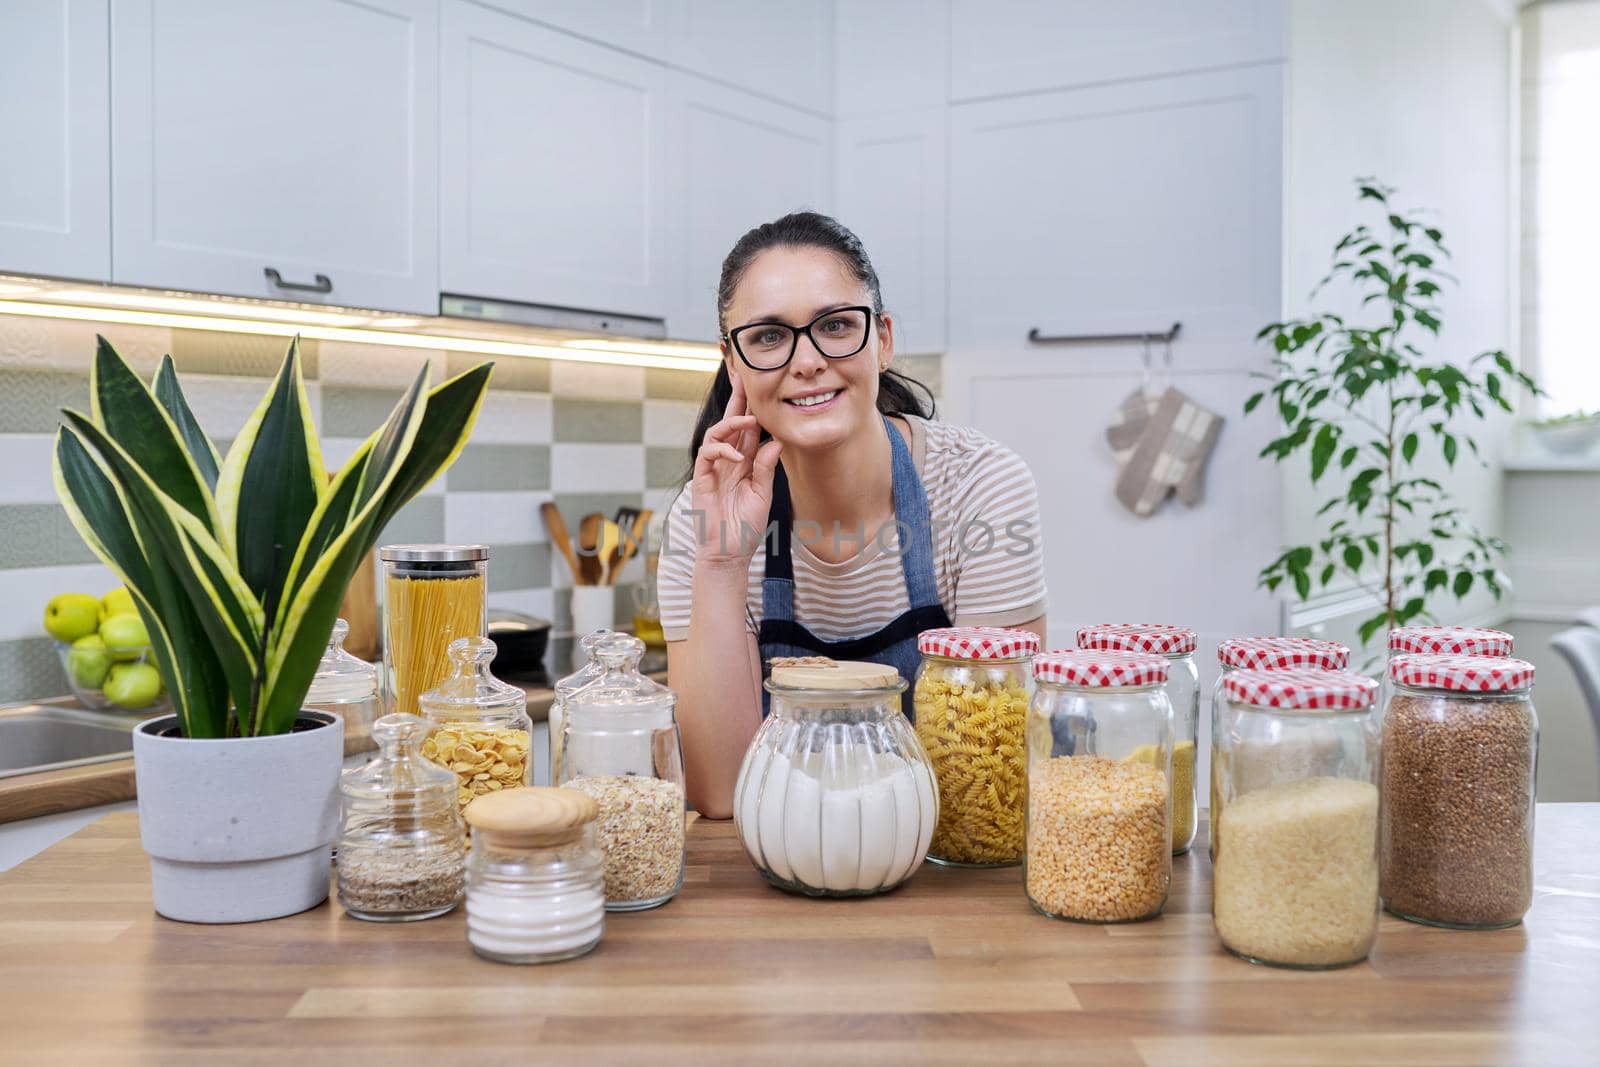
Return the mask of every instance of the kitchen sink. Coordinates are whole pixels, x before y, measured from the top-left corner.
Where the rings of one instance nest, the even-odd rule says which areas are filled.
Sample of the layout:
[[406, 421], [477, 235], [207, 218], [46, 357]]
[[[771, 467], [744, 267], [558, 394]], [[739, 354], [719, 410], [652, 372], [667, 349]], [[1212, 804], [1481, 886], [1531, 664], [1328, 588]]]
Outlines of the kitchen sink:
[[132, 752], [132, 730], [143, 717], [136, 713], [89, 711], [65, 701], [61, 703], [48, 702], [0, 707], [0, 778], [128, 758]]

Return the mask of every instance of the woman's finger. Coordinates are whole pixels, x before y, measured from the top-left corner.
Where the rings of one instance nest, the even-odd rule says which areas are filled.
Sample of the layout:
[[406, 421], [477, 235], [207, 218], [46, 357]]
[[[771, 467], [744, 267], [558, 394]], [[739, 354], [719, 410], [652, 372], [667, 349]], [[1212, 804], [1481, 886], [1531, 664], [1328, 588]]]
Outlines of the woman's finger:
[[761, 446], [754, 457], [752, 469], [752, 481], [762, 496], [770, 501], [772, 487], [775, 475], [775, 470], [781, 456], [783, 444], [774, 438]]
[[742, 381], [739, 375], [730, 368], [729, 373], [732, 389], [731, 395], [725, 411], [724, 418], [747, 415], [747, 400]]
[[732, 441], [745, 432], [751, 430], [760, 430], [755, 417], [746, 415], [725, 418], [711, 426], [707, 431], [703, 440], [708, 441]]

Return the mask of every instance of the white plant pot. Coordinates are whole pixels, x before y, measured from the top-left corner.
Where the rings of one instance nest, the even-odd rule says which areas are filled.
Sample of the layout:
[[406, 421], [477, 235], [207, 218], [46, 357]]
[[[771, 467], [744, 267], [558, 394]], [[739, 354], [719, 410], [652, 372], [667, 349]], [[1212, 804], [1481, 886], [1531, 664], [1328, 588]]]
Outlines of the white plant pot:
[[343, 727], [337, 714], [305, 710], [299, 719], [324, 725], [279, 736], [231, 739], [191, 739], [161, 734], [177, 725], [175, 716], [162, 716], [140, 723], [133, 735], [141, 839], [151, 863], [155, 911], [170, 919], [202, 923], [250, 922], [290, 915], [316, 906], [328, 897], [332, 843], [338, 824], [337, 784], [343, 757]]

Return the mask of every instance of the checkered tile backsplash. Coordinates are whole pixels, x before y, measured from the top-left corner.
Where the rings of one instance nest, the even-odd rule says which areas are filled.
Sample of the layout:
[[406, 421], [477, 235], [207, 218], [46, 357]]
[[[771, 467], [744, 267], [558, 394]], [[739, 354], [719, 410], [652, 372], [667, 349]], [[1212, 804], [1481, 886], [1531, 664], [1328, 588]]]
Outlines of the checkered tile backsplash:
[[[612, 514], [620, 505], [665, 509], [686, 471], [689, 433], [710, 378], [707, 374], [524, 359], [500, 360], [471, 441], [451, 469], [394, 518], [379, 542], [482, 542], [490, 545], [489, 604], [553, 619], [557, 634], [570, 627], [570, 573], [548, 543], [538, 508], [553, 499], [572, 526], [589, 510]], [[0, 318], [0, 539], [0, 703], [59, 695], [68, 690], [51, 642], [40, 626], [45, 603], [60, 591], [104, 592], [117, 583], [89, 554], [56, 501], [49, 462], [60, 407], [88, 408], [88, 370], [96, 333], [103, 333], [143, 374], [152, 374], [162, 354], [172, 353], [200, 423], [225, 450], [263, 394], [285, 351], [282, 338], [8, 317]], [[435, 382], [479, 361], [467, 355], [321, 341], [303, 343], [308, 389], [328, 464], [336, 467], [380, 423], [421, 365], [430, 364]], [[618, 621], [631, 620], [633, 587], [643, 574], [637, 559], [623, 574], [616, 593]], [[938, 390], [939, 358], [914, 356], [896, 364]]]

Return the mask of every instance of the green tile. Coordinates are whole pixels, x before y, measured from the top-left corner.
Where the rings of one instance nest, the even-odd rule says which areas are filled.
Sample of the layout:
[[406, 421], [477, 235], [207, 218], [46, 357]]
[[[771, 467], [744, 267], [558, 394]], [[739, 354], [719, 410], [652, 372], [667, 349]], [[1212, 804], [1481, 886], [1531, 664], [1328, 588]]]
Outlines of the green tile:
[[51, 503], [0, 505], [0, 568], [13, 568], [92, 563], [97, 559], [85, 545], [60, 505]]
[[672, 488], [683, 482], [689, 467], [687, 447], [659, 447], [653, 446], [646, 449], [646, 479], [645, 484], [647, 488]]
[[[201, 330], [175, 329], [172, 333], [172, 358], [180, 373], [189, 373], [271, 378], [277, 374], [291, 342], [285, 337], [227, 333]], [[320, 356], [317, 341], [302, 339], [299, 347], [304, 377], [315, 380], [319, 374]]]
[[36, 637], [0, 642], [0, 704], [34, 700], [68, 694], [69, 687], [53, 640], [47, 637]]
[[[494, 366], [490, 382], [491, 389], [524, 392], [548, 393], [550, 389], [551, 373], [549, 361], [545, 359], [513, 357], [498, 357], [493, 360]], [[485, 361], [489, 357], [468, 353], [453, 352], [448, 354], [446, 364], [448, 376], [454, 377]]]
[[88, 374], [72, 372], [21, 370], [6, 370], [0, 385], [0, 433], [51, 433], [60, 425], [60, 410], [65, 407], [88, 414], [90, 407]]
[[385, 528], [380, 537], [379, 544], [415, 544], [439, 543], [444, 541], [444, 498], [440, 496], [419, 496], [403, 507]]
[[449, 471], [447, 484], [450, 491], [507, 491], [548, 489], [550, 485], [550, 450], [548, 445], [468, 444]]
[[321, 389], [321, 432], [328, 437], [365, 438], [385, 422], [405, 392], [399, 389], [364, 388], [324, 383]]
[[553, 441], [565, 443], [640, 443], [643, 438], [643, 406], [641, 402], [586, 400], [558, 396], [553, 399]]
[[542, 543], [518, 543], [514, 544], [494, 544], [489, 546], [488, 590], [492, 592], [551, 587], [551, 561], [550, 546]]
[[647, 399], [671, 399], [703, 402], [714, 379], [712, 373], [654, 368], [646, 368], [645, 393]]

